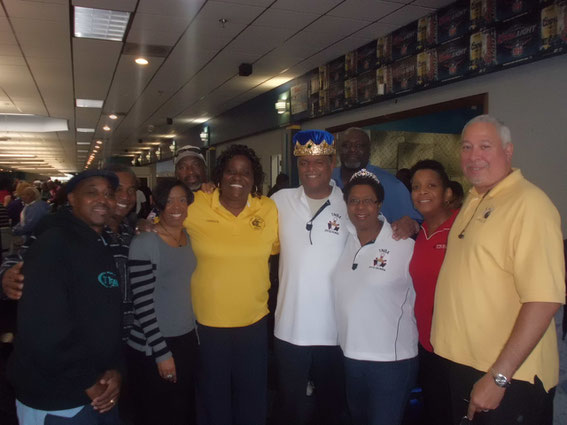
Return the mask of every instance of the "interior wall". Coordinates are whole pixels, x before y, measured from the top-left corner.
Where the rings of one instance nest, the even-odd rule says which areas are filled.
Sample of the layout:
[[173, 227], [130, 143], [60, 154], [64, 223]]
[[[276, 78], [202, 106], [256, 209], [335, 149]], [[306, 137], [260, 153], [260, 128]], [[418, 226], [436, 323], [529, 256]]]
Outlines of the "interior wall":
[[565, 164], [567, 157], [567, 132], [564, 127], [567, 122], [567, 54], [553, 58], [433, 89], [362, 108], [312, 120], [302, 123], [302, 129], [321, 129], [416, 108], [460, 98], [484, 93], [488, 93], [488, 112], [506, 123], [511, 129], [514, 146], [513, 166], [521, 168], [524, 176], [545, 191], [557, 207], [562, 217], [563, 233], [566, 234], [567, 208], [567, 168]]
[[259, 157], [265, 176], [263, 188], [263, 194], [267, 193], [270, 187], [270, 179], [271, 181], [270, 168], [271, 156], [274, 155], [282, 154], [282, 147], [284, 143], [285, 133], [286, 129], [279, 129], [270, 131], [252, 136], [243, 138], [236, 141], [220, 145], [217, 146], [217, 159], [220, 153], [233, 144], [243, 144], [253, 149]]

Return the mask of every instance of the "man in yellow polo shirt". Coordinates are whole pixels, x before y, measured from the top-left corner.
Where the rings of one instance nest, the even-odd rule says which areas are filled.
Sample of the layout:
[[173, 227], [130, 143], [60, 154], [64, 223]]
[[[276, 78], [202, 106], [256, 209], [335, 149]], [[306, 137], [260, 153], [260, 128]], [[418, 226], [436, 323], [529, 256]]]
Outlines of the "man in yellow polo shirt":
[[483, 114], [467, 123], [462, 133], [461, 164], [464, 173], [473, 186], [450, 232], [447, 253], [437, 283], [432, 332], [432, 343], [436, 353], [449, 361], [452, 407], [456, 422], [465, 415], [476, 424], [503, 425], [509, 424], [536, 425], [552, 425], [554, 389], [558, 381], [558, 350], [553, 316], [565, 300], [563, 245], [558, 211], [543, 191], [524, 179], [520, 170], [511, 168], [513, 148], [509, 129], [492, 117]]

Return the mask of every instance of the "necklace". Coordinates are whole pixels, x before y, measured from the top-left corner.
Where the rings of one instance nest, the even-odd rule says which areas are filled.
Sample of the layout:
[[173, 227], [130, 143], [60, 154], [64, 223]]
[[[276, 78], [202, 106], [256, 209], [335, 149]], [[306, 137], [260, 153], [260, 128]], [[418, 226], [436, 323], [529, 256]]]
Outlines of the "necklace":
[[175, 238], [175, 236], [169, 232], [161, 222], [160, 221], [160, 225], [165, 232], [177, 243], [178, 247], [182, 247], [181, 239], [183, 239], [183, 231], [181, 231], [179, 238]]

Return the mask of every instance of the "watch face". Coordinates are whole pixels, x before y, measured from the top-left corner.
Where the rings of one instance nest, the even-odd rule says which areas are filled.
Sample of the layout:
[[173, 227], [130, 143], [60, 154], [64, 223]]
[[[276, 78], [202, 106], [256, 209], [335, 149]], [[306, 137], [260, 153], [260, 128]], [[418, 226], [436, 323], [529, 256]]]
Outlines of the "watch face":
[[507, 387], [509, 384], [506, 377], [501, 374], [498, 374], [494, 376], [495, 383], [499, 386], [502, 387]]

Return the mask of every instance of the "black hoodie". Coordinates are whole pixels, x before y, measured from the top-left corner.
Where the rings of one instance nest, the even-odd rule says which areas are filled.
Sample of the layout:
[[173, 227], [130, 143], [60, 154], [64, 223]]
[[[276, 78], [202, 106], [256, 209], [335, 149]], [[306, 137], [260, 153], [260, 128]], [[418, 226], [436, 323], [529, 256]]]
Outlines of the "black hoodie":
[[121, 363], [121, 297], [115, 265], [111, 251], [100, 235], [68, 211], [60, 211], [56, 216], [49, 227], [27, 251], [23, 269], [25, 277], [25, 289], [18, 306], [18, 329], [15, 342], [15, 347], [9, 362], [8, 375], [15, 388], [17, 399], [29, 407], [44, 410], [62, 410], [89, 404], [91, 400], [84, 391], [97, 381], [106, 370], [117, 369]]

